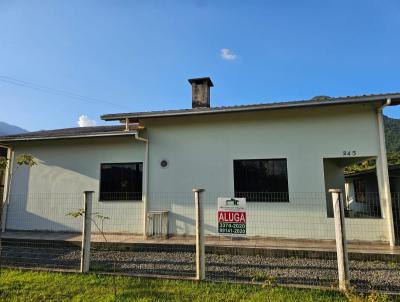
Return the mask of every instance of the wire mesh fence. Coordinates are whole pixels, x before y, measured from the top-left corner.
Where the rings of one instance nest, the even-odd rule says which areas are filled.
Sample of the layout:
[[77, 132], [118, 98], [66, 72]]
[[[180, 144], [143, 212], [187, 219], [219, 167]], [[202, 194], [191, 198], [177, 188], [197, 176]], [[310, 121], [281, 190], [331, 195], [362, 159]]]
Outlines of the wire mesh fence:
[[10, 267], [25, 268], [43, 270], [72, 271], [78, 271], [80, 263], [80, 246], [76, 244], [65, 242], [57, 242], [45, 240], [15, 239], [2, 238], [1, 257], [1, 265], [3, 268]]
[[[347, 219], [346, 224], [349, 233], [353, 228], [364, 234], [372, 234], [377, 241], [367, 242], [368, 246], [364, 248], [361, 242], [349, 242], [349, 246], [353, 246], [359, 250], [359, 253], [350, 253], [349, 272], [350, 270], [350, 282], [351, 286], [357, 289], [372, 291], [387, 291], [396, 293], [400, 293], [400, 253], [399, 245], [400, 231], [399, 227], [400, 217], [400, 193], [396, 192], [391, 194], [391, 207], [384, 203], [383, 194], [373, 193], [365, 193], [351, 201], [349, 209], [351, 219]], [[355, 225], [354, 221], [366, 221], [372, 223], [367, 223], [361, 226]], [[391, 236], [393, 236], [395, 246], [390, 247], [388, 243]], [[383, 222], [382, 229], [378, 229], [376, 221]], [[389, 229], [393, 230], [390, 233]], [[383, 233], [387, 234], [384, 237]]]
[[16, 267], [36, 269], [48, 269], [66, 271], [75, 271], [79, 270], [80, 260], [80, 235], [82, 222], [70, 218], [66, 215], [82, 205], [82, 194], [68, 193], [37, 193], [33, 194], [12, 194], [9, 199], [5, 224], [7, 231], [1, 234], [1, 267]]
[[[275, 193], [247, 192], [205, 192], [200, 195], [203, 215], [202, 227], [205, 235], [205, 275], [207, 280], [310, 286], [338, 287], [338, 272], [334, 219], [331, 215], [332, 200], [329, 194], [322, 192]], [[146, 197], [147, 205], [134, 194], [136, 200], [118, 200], [118, 195], [107, 194], [108, 200], [94, 193], [92, 208], [90, 245], [90, 272], [178, 278], [196, 278], [196, 217], [193, 192], [151, 192]], [[83, 218], [83, 193], [15, 194], [11, 196], [7, 212], [6, 230], [1, 239], [1, 266], [57, 270], [80, 271]], [[389, 218], [386, 206], [378, 193], [368, 193], [361, 198], [343, 194], [345, 220], [349, 254], [350, 284], [360, 290], [370, 290], [400, 292], [400, 247], [389, 247]], [[392, 193], [393, 234], [398, 242], [399, 238], [399, 223], [400, 193]], [[235, 210], [235, 201], [243, 197], [246, 201], [244, 210]], [[229, 203], [225, 210], [219, 203], [219, 199]], [[243, 214], [235, 215], [235, 211]]]
[[391, 195], [392, 199], [392, 203], [393, 219], [393, 226], [395, 234], [396, 244], [396, 245], [400, 246], [400, 192], [393, 192]]
[[[158, 202], [159, 207], [148, 209], [145, 215], [142, 201], [133, 205], [129, 203], [101, 202], [95, 203], [93, 209], [93, 220], [97, 221], [92, 234], [91, 269], [95, 271], [108, 272], [118, 272], [146, 276], [171, 276], [181, 278], [193, 278], [195, 274], [195, 259], [193, 241], [188, 243], [187, 238], [179, 238], [171, 234], [170, 230], [176, 230], [181, 234], [194, 235], [194, 229], [193, 192], [183, 193], [153, 193], [148, 196], [149, 200]], [[132, 205], [135, 209], [135, 215], [129, 214]], [[143, 230], [146, 222], [147, 230]], [[168, 239], [174, 236], [176, 240]]]
[[[230, 281], [242, 281], [338, 287], [338, 269], [331, 195], [321, 192], [293, 193], [280, 195], [284, 198], [279, 202], [279, 194], [275, 193], [266, 198], [264, 193], [238, 194], [231, 192], [218, 193], [204, 192], [204, 207], [206, 231], [211, 229], [211, 235], [218, 232], [216, 213], [216, 200], [221, 197], [246, 197], [246, 236], [230, 236], [206, 237], [206, 245], [215, 252], [206, 255], [206, 276], [211, 279]], [[399, 250], [390, 248], [388, 242], [388, 216], [383, 217], [380, 208], [379, 193], [368, 193], [362, 205], [356, 205], [357, 201], [350, 203], [345, 198], [344, 207], [347, 239], [349, 240], [350, 264], [350, 281], [353, 286], [363, 290], [399, 291]], [[226, 219], [234, 220], [233, 216]], [[342, 198], [347, 197], [343, 193]]]

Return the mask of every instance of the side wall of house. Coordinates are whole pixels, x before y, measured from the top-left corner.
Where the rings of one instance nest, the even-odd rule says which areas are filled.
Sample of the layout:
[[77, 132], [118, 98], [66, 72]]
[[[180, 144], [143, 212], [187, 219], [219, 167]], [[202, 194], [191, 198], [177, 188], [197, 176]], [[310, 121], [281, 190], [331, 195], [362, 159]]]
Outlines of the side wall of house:
[[22, 143], [15, 145], [15, 156], [28, 153], [34, 156], [38, 164], [30, 169], [22, 167], [17, 170], [12, 181], [12, 192], [7, 217], [7, 229], [22, 230], [75, 231], [81, 230], [82, 220], [65, 215], [83, 208], [83, 191], [91, 190], [96, 192], [93, 208], [93, 212], [109, 217], [104, 223], [105, 230], [111, 232], [123, 232], [142, 233], [142, 201], [119, 201], [99, 202], [98, 195], [99, 190], [100, 168], [100, 163], [143, 162], [144, 156], [144, 143], [135, 141], [133, 137], [76, 139]]
[[[378, 153], [378, 136], [376, 115], [373, 107], [365, 105], [348, 106], [230, 114], [198, 117], [143, 120], [147, 129], [150, 142], [150, 192], [161, 192], [149, 195], [149, 210], [167, 209], [171, 211], [169, 232], [175, 234], [194, 234], [194, 212], [193, 199], [180, 192], [190, 192], [193, 187], [204, 188], [206, 234], [216, 234], [216, 220], [217, 198], [233, 196], [234, 187], [233, 172], [233, 159], [264, 159], [287, 158], [290, 203], [260, 203], [248, 202], [248, 236], [329, 239], [334, 239], [334, 226], [332, 218], [327, 218], [323, 158], [343, 158], [343, 151], [355, 151], [358, 157], [376, 157]], [[348, 239], [375, 240], [387, 240], [385, 219], [347, 219]], [[165, 158], [169, 164], [167, 168], [160, 167], [160, 162]]]
[[[329, 189], [334, 188], [341, 189], [344, 193], [345, 187], [345, 181], [344, 177], [343, 168], [337, 165], [334, 160], [328, 158], [323, 160], [324, 170], [325, 192], [329, 192]], [[331, 194], [327, 194], [326, 198], [327, 202], [326, 201], [327, 213], [328, 217], [334, 217], [333, 210], [333, 205], [332, 198]]]

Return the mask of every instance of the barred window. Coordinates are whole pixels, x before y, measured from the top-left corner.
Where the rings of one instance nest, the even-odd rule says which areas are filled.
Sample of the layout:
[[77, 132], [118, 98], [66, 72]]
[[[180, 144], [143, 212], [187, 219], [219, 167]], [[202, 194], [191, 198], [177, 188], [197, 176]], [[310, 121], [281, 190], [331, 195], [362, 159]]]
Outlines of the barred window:
[[[3, 195], [4, 189], [5, 175], [5, 171], [0, 169], [0, 199]], [[7, 149], [5, 148], [0, 147], [0, 158], [7, 158]]]
[[142, 183], [143, 165], [140, 161], [139, 163], [105, 163], [101, 164], [100, 189], [100, 200], [103, 201], [135, 200], [142, 200]]
[[354, 184], [355, 198], [356, 202], [362, 203], [366, 203], [366, 190], [365, 181], [363, 180], [354, 180]]
[[287, 159], [258, 159], [256, 160], [234, 160], [234, 183], [235, 197], [245, 197], [247, 201], [260, 202], [289, 202], [287, 163]]
[[0, 157], [7, 157], [7, 149], [5, 148], [0, 147]]

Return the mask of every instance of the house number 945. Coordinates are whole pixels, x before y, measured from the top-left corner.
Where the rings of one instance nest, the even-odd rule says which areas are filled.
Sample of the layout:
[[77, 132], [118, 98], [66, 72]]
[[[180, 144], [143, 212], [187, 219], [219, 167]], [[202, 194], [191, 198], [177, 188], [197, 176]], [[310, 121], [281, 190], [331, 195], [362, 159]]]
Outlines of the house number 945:
[[343, 150], [342, 152], [343, 156], [355, 156], [357, 155], [357, 151], [353, 150]]

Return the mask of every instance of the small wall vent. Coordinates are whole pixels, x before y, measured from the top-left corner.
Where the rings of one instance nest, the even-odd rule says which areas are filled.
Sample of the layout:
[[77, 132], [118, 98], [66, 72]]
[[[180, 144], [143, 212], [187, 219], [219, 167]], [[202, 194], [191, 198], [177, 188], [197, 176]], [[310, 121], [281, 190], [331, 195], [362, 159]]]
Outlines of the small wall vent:
[[164, 159], [163, 158], [160, 162], [160, 166], [163, 168], [167, 168], [168, 166], [168, 160]]

